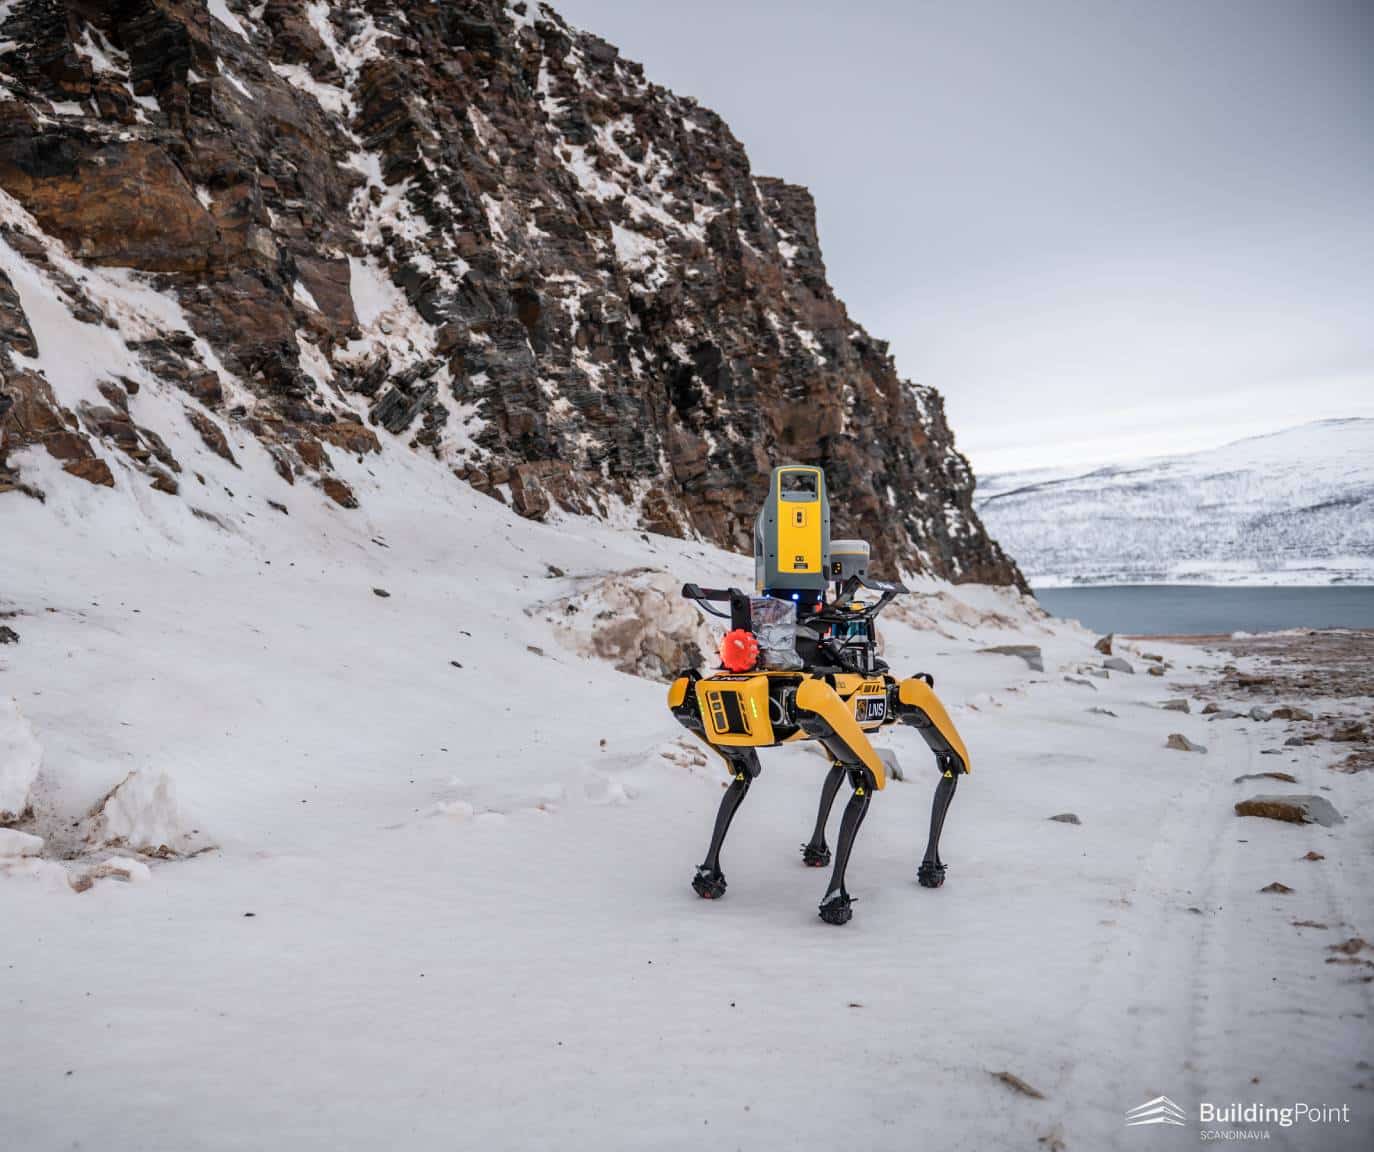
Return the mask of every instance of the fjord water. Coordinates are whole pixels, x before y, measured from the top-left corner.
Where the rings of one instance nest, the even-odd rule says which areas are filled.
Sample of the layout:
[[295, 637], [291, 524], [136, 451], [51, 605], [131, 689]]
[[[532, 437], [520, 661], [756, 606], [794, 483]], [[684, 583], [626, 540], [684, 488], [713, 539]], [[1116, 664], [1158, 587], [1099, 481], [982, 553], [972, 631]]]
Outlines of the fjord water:
[[1104, 633], [1176, 635], [1274, 631], [1292, 628], [1351, 628], [1374, 629], [1374, 586], [1255, 587], [1192, 585], [1130, 585], [1036, 589], [1035, 594], [1043, 607], [1057, 617], [1076, 619], [1089, 628]]

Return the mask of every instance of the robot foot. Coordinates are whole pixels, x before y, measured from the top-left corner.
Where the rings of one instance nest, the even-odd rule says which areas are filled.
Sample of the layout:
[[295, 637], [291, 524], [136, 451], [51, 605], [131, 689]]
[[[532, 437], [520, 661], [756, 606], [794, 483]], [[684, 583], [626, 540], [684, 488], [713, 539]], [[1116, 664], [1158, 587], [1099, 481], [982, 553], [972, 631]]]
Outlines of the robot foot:
[[806, 844], [801, 847], [803, 862], [807, 867], [827, 867], [831, 862], [831, 853], [828, 847], [823, 845], [818, 848], [810, 844]]
[[692, 887], [701, 898], [711, 900], [718, 899], [724, 895], [727, 885], [723, 873], [718, 870], [709, 870], [703, 867], [699, 867], [692, 881]]
[[829, 892], [819, 905], [819, 917], [827, 923], [835, 925], [842, 925], [848, 922], [852, 917], [852, 899], [846, 891], [840, 889]]
[[924, 862], [918, 870], [918, 882], [921, 886], [929, 888], [937, 888], [942, 886], [945, 880], [946, 866], [942, 863], [936, 863]]

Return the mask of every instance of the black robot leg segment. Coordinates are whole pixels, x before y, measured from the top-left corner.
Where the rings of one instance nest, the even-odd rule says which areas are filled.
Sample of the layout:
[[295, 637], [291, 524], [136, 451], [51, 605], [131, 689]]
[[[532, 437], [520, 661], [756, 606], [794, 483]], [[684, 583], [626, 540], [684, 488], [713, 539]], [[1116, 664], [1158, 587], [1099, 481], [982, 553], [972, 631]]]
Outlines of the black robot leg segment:
[[938, 888], [944, 883], [946, 868], [939, 855], [939, 843], [946, 814], [957, 787], [959, 775], [957, 770], [946, 767], [935, 791], [932, 806], [929, 837], [924, 859], [918, 871], [918, 881], [923, 887]]
[[698, 868], [692, 882], [692, 887], [703, 899], [717, 899], [723, 895], [727, 887], [725, 877], [719, 866], [720, 851], [735, 814], [761, 769], [757, 754], [753, 749], [746, 749], [739, 752], [731, 753], [729, 759], [735, 773], [734, 778], [722, 797], [706, 858]]
[[819, 916], [828, 923], [840, 925], [848, 922], [852, 916], [852, 901], [845, 887], [846, 869], [856, 836], [867, 812], [874, 783], [872, 776], [867, 770], [857, 769], [849, 774], [855, 790], [844, 810], [836, 849], [834, 867], [828, 890], [819, 907]]
[[835, 799], [846, 772], [846, 766], [836, 760], [825, 778], [820, 798], [816, 825], [810, 841], [801, 848], [804, 863], [810, 867], [823, 867], [831, 863], [831, 853], [827, 844], [825, 833], [828, 820]]

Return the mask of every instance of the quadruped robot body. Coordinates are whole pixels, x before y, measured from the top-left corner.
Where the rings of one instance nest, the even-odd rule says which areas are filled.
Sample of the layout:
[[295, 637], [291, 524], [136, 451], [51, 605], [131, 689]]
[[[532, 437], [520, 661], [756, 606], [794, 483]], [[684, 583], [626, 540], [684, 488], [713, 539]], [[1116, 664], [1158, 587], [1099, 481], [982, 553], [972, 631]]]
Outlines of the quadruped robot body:
[[[867, 577], [869, 546], [861, 541], [832, 541], [825, 473], [817, 466], [785, 465], [772, 470], [768, 499], [755, 525], [756, 594], [685, 584], [682, 594], [713, 615], [730, 619], [731, 627], [721, 644], [722, 668], [705, 676], [693, 669], [680, 674], [670, 686], [668, 704], [674, 716], [723, 760], [733, 779], [721, 800], [706, 858], [697, 869], [691, 885], [702, 898], [717, 899], [727, 890], [719, 854], [733, 817], [762, 769], [757, 749], [808, 740], [819, 741], [833, 761], [822, 788], [815, 830], [801, 851], [805, 865], [823, 868], [833, 860], [825, 837], [826, 823], [841, 784], [847, 776], [853, 792], [842, 817], [830, 881], [818, 910], [822, 921], [844, 925], [853, 914], [844, 878], [853, 844], [874, 792], [886, 787], [886, 766], [868, 739], [870, 733], [899, 722], [916, 728], [932, 751], [941, 777], [935, 790], [927, 848], [916, 878], [923, 887], [941, 887], [947, 871], [938, 851], [942, 827], [960, 776], [970, 771], [970, 755], [925, 673], [898, 681], [877, 653], [876, 617], [906, 587]], [[877, 600], [860, 600], [863, 591], [879, 594]]]

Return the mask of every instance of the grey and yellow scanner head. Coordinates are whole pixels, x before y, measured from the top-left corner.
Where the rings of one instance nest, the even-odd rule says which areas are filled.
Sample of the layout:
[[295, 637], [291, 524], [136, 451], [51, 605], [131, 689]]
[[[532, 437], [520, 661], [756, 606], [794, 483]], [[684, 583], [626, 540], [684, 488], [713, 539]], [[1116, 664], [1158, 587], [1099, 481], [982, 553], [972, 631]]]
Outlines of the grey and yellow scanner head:
[[806, 600], [823, 596], [830, 578], [830, 512], [825, 475], [820, 467], [788, 464], [774, 468], [771, 474], [769, 493], [755, 523], [756, 591], [773, 595], [808, 594]]

